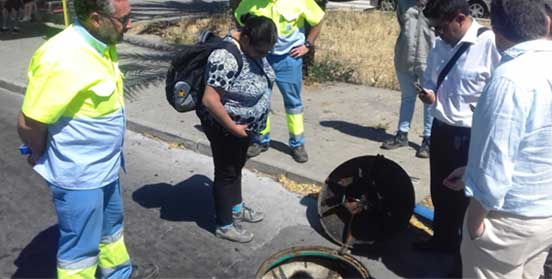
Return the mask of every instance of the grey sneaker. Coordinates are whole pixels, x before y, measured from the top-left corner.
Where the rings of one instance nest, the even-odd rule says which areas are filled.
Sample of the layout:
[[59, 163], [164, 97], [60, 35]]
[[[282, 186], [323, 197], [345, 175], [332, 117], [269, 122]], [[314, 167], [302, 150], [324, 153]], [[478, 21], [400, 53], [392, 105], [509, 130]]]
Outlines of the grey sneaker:
[[300, 163], [304, 163], [308, 161], [308, 155], [305, 149], [304, 144], [293, 149], [292, 150], [292, 156], [295, 161]]
[[254, 235], [246, 230], [240, 227], [238, 224], [234, 223], [229, 227], [225, 229], [221, 227], [217, 227], [215, 233], [216, 236], [222, 239], [224, 239], [236, 242], [243, 243], [251, 242], [254, 237]]
[[130, 276], [130, 278], [145, 279], [156, 278], [159, 272], [159, 267], [154, 264], [132, 265], [132, 266], [132, 272]]
[[416, 153], [416, 157], [423, 158], [429, 158], [430, 152], [430, 138], [428, 137], [424, 137], [420, 147]]
[[240, 221], [252, 223], [256, 223], [262, 221], [264, 218], [264, 214], [246, 206], [245, 203], [242, 205], [242, 209], [241, 212], [235, 213], [233, 213], [233, 217], [234, 221], [236, 221], [240, 222]]
[[247, 154], [248, 158], [256, 157], [257, 156], [261, 153], [267, 151], [269, 147], [269, 144], [265, 144], [253, 143], [248, 147]]
[[388, 150], [392, 150], [401, 147], [407, 146], [408, 144], [408, 133], [404, 132], [398, 131], [396, 135], [392, 138], [386, 141], [382, 144], [380, 148]]

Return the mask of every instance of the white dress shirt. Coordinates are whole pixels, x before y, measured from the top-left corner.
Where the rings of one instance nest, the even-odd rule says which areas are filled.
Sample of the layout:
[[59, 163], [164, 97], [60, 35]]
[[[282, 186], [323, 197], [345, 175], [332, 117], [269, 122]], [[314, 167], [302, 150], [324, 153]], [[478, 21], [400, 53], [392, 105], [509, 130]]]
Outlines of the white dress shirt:
[[500, 211], [527, 217], [552, 217], [552, 72], [549, 67], [552, 63], [552, 41], [544, 40], [537, 40], [519, 44], [506, 51], [503, 58], [503, 62], [497, 69], [482, 96], [474, 114], [468, 162], [464, 179], [466, 186], [465, 191], [466, 195], [475, 198], [488, 210]]
[[[438, 37], [429, 55], [427, 68], [424, 74], [423, 87], [436, 92], [436, 103], [431, 106], [430, 110], [433, 116], [440, 121], [452, 126], [463, 127], [471, 127], [473, 113], [469, 105], [475, 106], [493, 70], [500, 61], [500, 55], [495, 46], [494, 33], [489, 30], [478, 36], [478, 31], [482, 26], [474, 18], [464, 37], [453, 47]], [[437, 81], [439, 74], [459, 48], [465, 42], [472, 45], [462, 54], [438, 88]]]

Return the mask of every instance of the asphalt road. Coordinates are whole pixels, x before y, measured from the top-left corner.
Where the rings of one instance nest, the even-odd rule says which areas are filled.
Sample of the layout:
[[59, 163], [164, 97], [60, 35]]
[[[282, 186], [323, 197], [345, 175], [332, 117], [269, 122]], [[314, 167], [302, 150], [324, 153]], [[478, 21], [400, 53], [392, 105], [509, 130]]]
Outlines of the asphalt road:
[[[152, 262], [160, 266], [160, 277], [197, 278], [215, 277], [220, 278], [252, 278], [263, 260], [280, 250], [295, 246], [321, 245], [333, 248], [338, 248], [323, 237], [316, 213], [316, 201], [311, 198], [303, 198], [285, 190], [270, 178], [245, 170], [243, 184], [245, 201], [253, 207], [265, 212], [267, 217], [261, 224], [245, 224], [256, 236], [253, 242], [246, 244], [238, 244], [216, 238], [213, 233], [215, 227], [213, 206], [211, 196], [212, 158], [186, 150], [169, 148], [168, 144], [128, 131], [126, 136], [125, 151], [128, 172], [121, 174], [125, 205], [125, 240], [134, 263]], [[0, 194], [0, 277], [54, 277], [56, 248], [58, 235], [55, 214], [52, 206], [50, 193], [44, 182], [28, 165], [17, 149], [20, 143], [16, 131], [15, 119], [23, 96], [0, 90]], [[372, 273], [380, 278], [397, 278], [396, 274], [388, 269], [378, 260], [359, 257], [368, 267]]]
[[[317, 215], [316, 200], [308, 197], [301, 197], [287, 191], [272, 179], [247, 170], [243, 172], [243, 199], [251, 206], [266, 213], [266, 220], [259, 224], [245, 224], [255, 235], [255, 239], [249, 244], [238, 244], [216, 238], [213, 234], [215, 228], [213, 207], [211, 195], [212, 179], [212, 162], [210, 157], [186, 150], [170, 148], [169, 144], [127, 130], [125, 145], [127, 172], [121, 174], [125, 207], [125, 239], [132, 261], [137, 264], [154, 263], [160, 267], [160, 278], [252, 278], [264, 260], [281, 250], [298, 246], [322, 246], [334, 249], [340, 248], [325, 238]], [[57, 222], [51, 202], [50, 193], [44, 182], [27, 164], [25, 158], [18, 154], [17, 148], [20, 144], [16, 131], [16, 116], [21, 105], [22, 95], [0, 90], [0, 277], [35, 278], [55, 277], [56, 250], [58, 234]], [[362, 250], [353, 251], [353, 255], [363, 263], [375, 278], [432, 278], [445, 276], [450, 259], [442, 255], [420, 255], [410, 249], [410, 242], [421, 237], [419, 232], [412, 228], [386, 241]]]

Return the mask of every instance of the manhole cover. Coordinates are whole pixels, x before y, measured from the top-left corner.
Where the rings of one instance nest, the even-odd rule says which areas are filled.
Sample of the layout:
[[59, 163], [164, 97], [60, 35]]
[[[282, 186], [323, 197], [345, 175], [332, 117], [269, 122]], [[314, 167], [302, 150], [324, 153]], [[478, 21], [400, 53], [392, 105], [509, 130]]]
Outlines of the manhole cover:
[[295, 247], [281, 251], [267, 259], [261, 266], [257, 273], [256, 278], [261, 279], [305, 279], [314, 278], [329, 279], [352, 278], [372, 278], [366, 268], [357, 260], [353, 257], [347, 254], [340, 254], [335, 250], [323, 247], [314, 246], [312, 247]]
[[318, 198], [318, 212], [323, 228], [334, 241], [349, 248], [359, 245], [370, 244], [387, 238], [407, 227], [414, 208], [414, 190], [409, 176], [398, 164], [381, 156], [365, 156], [352, 159], [342, 164], [333, 171], [326, 180]]

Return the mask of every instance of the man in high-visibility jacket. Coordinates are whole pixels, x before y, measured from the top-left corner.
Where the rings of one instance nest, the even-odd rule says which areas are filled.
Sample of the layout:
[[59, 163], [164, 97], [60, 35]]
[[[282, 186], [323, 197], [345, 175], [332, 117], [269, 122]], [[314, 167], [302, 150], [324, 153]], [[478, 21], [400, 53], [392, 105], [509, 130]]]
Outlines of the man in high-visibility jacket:
[[[29, 82], [18, 119], [18, 132], [24, 143], [30, 147], [31, 153], [28, 159], [34, 170], [42, 176], [51, 190], [60, 230], [60, 236], [57, 255], [57, 278], [95, 278], [97, 268], [102, 278], [126, 278], [137, 275], [139, 269], [131, 265], [123, 237], [123, 223], [124, 215], [119, 178], [119, 169], [124, 167], [122, 148], [124, 139], [125, 121], [123, 94], [123, 78], [119, 68], [115, 44], [121, 40], [124, 33], [131, 27], [130, 16], [130, 5], [128, 0], [74, 0], [78, 21], [49, 40], [36, 51], [31, 61], [28, 73]], [[158, 268], [152, 265], [147, 270], [141, 269], [140, 277], [145, 278], [157, 272]]]
[[[283, 96], [289, 134], [289, 145], [292, 150], [292, 155], [295, 160], [302, 163], [308, 161], [308, 156], [305, 149], [303, 111], [303, 104], [301, 98], [303, 56], [312, 48], [321, 30], [321, 22], [325, 14], [314, 0], [242, 0], [234, 13], [237, 20], [241, 25], [240, 16], [249, 13], [270, 18], [274, 21], [277, 27], [279, 36], [275, 47], [267, 57], [276, 74], [276, 83]], [[270, 138], [270, 126], [267, 122], [267, 128], [261, 133], [261, 137], [255, 139], [248, 151], [248, 157], [254, 157], [268, 149]], [[311, 26], [309, 33], [305, 35], [305, 22]]]

